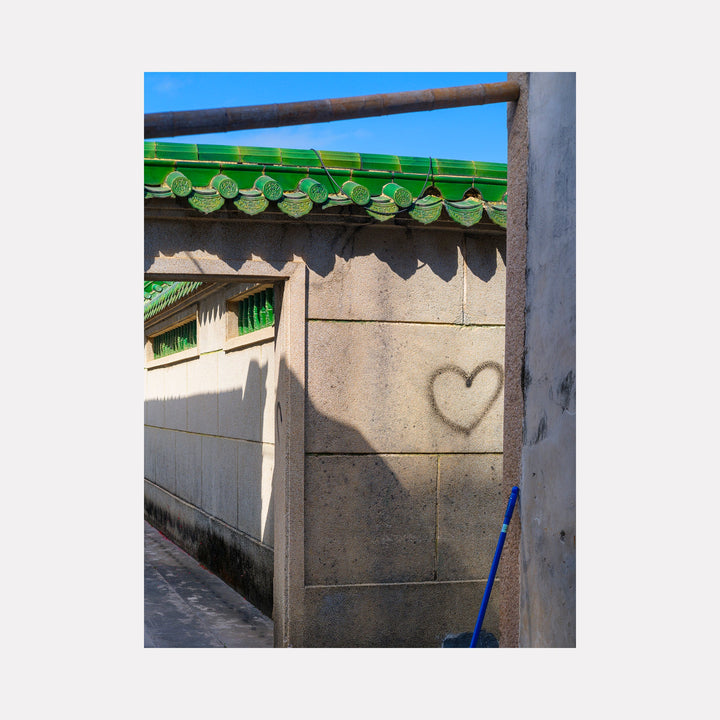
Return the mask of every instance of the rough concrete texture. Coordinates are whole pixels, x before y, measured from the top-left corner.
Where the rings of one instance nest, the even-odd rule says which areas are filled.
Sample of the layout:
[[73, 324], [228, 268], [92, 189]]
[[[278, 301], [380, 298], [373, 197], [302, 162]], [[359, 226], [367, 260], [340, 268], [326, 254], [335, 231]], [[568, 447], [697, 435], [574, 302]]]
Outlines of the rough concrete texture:
[[187, 389], [187, 429], [191, 432], [213, 435], [219, 435], [218, 402], [218, 395], [217, 390], [219, 381], [218, 352], [204, 353], [196, 358], [186, 363], [188, 384]]
[[521, 499], [522, 531], [521, 546], [520, 645], [532, 647], [575, 647], [575, 633], [575, 263], [575, 73], [529, 73], [527, 89], [528, 146], [527, 167], [527, 253], [523, 390], [525, 399], [523, 425]]
[[[176, 494], [192, 505], [200, 506], [202, 501], [202, 487], [200, 481], [202, 477], [202, 436], [192, 433], [177, 432], [175, 436]], [[154, 429], [146, 427], [146, 435]]]
[[329, 585], [363, 583], [430, 581], [436, 578], [436, 506], [437, 460], [436, 456], [332, 455], [334, 456], [307, 456], [305, 478], [305, 573], [307, 585]]
[[[308, 407], [306, 415], [306, 447], [308, 452], [349, 453], [354, 452], [401, 453], [416, 452], [500, 452], [502, 448], [502, 405], [504, 332], [502, 327], [479, 327], [401, 323], [353, 323], [316, 321], [308, 323]], [[346, 432], [348, 426], [356, 432]]]
[[[332, 269], [326, 274], [320, 262], [310, 266], [308, 317], [312, 319], [338, 319], [490, 324], [504, 322], [504, 263], [501, 252], [505, 245], [495, 237], [478, 237], [471, 235], [439, 234], [431, 229], [419, 229], [399, 235], [397, 230], [383, 229], [370, 226], [366, 228], [351, 228], [336, 241], [337, 251]], [[311, 252], [319, 259], [322, 249], [320, 245]]]
[[[474, 627], [484, 591], [484, 582], [470, 582], [355, 585], [328, 587], [308, 587], [305, 593], [305, 646], [314, 647], [425, 647], [440, 648], [448, 635], [466, 632]], [[497, 601], [492, 595], [484, 621], [484, 630], [498, 635]]]
[[[502, 443], [504, 336], [504, 234], [496, 227], [470, 230], [328, 223], [212, 220], [169, 216], [146, 224], [146, 271], [250, 275], [279, 273], [293, 262], [303, 268], [285, 287], [275, 356], [277, 391], [272, 403], [274, 417], [243, 414], [244, 408], [271, 407], [269, 383], [263, 400], [264, 370], [274, 365], [248, 353], [245, 367], [228, 355], [218, 357], [218, 377], [225, 377], [223, 365], [235, 362], [245, 385], [222, 389], [218, 399], [219, 433], [236, 441], [269, 442], [266, 431], [274, 427], [275, 627], [277, 645], [320, 647], [440, 647], [446, 636], [473, 628], [490, 566], [482, 568], [494, 544], [504, 504], [499, 495]], [[485, 629], [499, 635], [497, 597], [494, 593], [486, 619]], [[463, 494], [470, 495], [469, 508], [461, 508]], [[238, 494], [253, 497], [254, 487]], [[473, 507], [481, 513], [474, 525]]]
[[486, 579], [491, 566], [507, 500], [502, 491], [502, 454], [478, 455], [463, 455], [440, 455], [438, 466], [438, 564], [437, 575], [439, 580]]
[[201, 485], [202, 489], [201, 506], [212, 516], [218, 518], [232, 527], [238, 527], [238, 451], [239, 441], [226, 438], [211, 436], [203, 436], [201, 446], [202, 466]]
[[[523, 394], [522, 383], [525, 325], [525, 283], [527, 224], [527, 73], [509, 73], [507, 78], [520, 84], [521, 92], [517, 103], [508, 103], [508, 202], [506, 297], [504, 418], [503, 437], [503, 493], [508, 498], [513, 486], [520, 486], [522, 475], [521, 460], [523, 429]], [[500, 622], [504, 647], [517, 647], [519, 643], [519, 621], [520, 573], [519, 549], [521, 529], [521, 513], [518, 508], [510, 525], [503, 553], [503, 561], [498, 570], [500, 605]]]

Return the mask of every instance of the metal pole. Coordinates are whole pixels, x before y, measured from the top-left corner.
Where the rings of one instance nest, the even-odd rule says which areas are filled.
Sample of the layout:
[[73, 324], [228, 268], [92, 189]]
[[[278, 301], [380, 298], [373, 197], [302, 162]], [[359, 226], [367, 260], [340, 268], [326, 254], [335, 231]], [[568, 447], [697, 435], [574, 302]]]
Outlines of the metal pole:
[[498, 567], [508, 528], [519, 492], [519, 488], [515, 485], [511, 491], [503, 523], [493, 559], [489, 576], [486, 584], [481, 606], [470, 644], [471, 649], [477, 647], [482, 625]]
[[144, 115], [145, 135], [146, 139], [187, 135], [326, 122], [349, 119], [514, 101], [519, 97], [520, 88], [516, 82], [507, 82], [483, 84], [342, 98], [216, 109], [152, 113]]

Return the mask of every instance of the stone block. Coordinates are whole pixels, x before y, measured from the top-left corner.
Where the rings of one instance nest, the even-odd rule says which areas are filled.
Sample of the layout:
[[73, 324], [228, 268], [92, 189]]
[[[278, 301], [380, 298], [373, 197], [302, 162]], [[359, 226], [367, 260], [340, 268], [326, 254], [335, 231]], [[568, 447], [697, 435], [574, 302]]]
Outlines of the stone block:
[[262, 443], [238, 441], [238, 505], [237, 528], [254, 538], [260, 540], [262, 536], [262, 483], [263, 447]]
[[201, 492], [201, 475], [202, 471], [201, 460], [201, 436], [189, 433], [180, 432], [176, 434], [176, 494], [180, 497], [193, 505], [200, 506], [202, 501]]
[[504, 328], [416, 324], [315, 321], [308, 323], [307, 402], [305, 427], [307, 451], [327, 453], [501, 452], [502, 446]]
[[154, 470], [155, 474], [154, 480], [157, 484], [171, 492], [175, 492], [175, 431], [164, 429], [157, 429], [156, 439], [154, 444], [155, 460]]
[[260, 538], [262, 542], [271, 547], [274, 547], [274, 505], [273, 480], [275, 461], [275, 445], [264, 443], [262, 445], [262, 498], [261, 521], [261, 533]]
[[226, 338], [225, 311], [225, 293], [221, 291], [202, 299], [199, 303], [198, 310], [198, 348], [201, 353], [211, 352], [221, 350]]
[[275, 362], [275, 342], [268, 342], [261, 345], [261, 363], [263, 387], [263, 393], [261, 397], [262, 417], [262, 426], [261, 439], [263, 443], [275, 443], [275, 421], [277, 397], [277, 370]]
[[187, 430], [187, 362], [181, 362], [166, 366], [161, 369], [165, 376], [164, 389], [165, 420], [164, 427], [181, 430]]
[[267, 401], [267, 393], [264, 382], [267, 370], [263, 363], [261, 344], [221, 354], [218, 359], [219, 415], [219, 435], [251, 441], [261, 442], [264, 434], [265, 405]]
[[464, 322], [472, 324], [505, 324], [505, 243], [503, 239], [467, 236], [465, 249], [466, 273], [466, 297]]
[[156, 478], [155, 465], [158, 449], [158, 435], [160, 431], [156, 428], [152, 426], [145, 426], [144, 431], [144, 477], [154, 482]]
[[502, 454], [485, 455], [443, 455], [439, 459], [438, 558], [438, 580], [486, 580], [489, 574], [508, 499], [502, 495]]
[[334, 243], [331, 268], [325, 268], [318, 255], [327, 254], [328, 246], [317, 242], [307, 248], [309, 272], [308, 318], [433, 322], [461, 322], [463, 300], [463, 273], [457, 242], [460, 234], [418, 229], [412, 233], [405, 233], [396, 229], [372, 226], [365, 228], [345, 229]]
[[164, 368], [159, 368], [146, 371], [145, 410], [145, 424], [159, 427], [163, 427], [165, 423], [165, 407], [164, 403], [165, 395], [164, 383], [165, 377], [164, 372]]
[[202, 507], [210, 515], [224, 521], [233, 527], [237, 527], [238, 493], [238, 442], [230, 439], [208, 436], [202, 436], [201, 446], [202, 456]]
[[[305, 589], [305, 617], [302, 643], [304, 647], [420, 647], [441, 648], [445, 636], [474, 630], [484, 590], [484, 582], [459, 582], [455, 583], [429, 583], [382, 585], [349, 585], [337, 587], [314, 587]], [[482, 628], [499, 637], [497, 597], [491, 597]]]
[[434, 575], [435, 543], [437, 458], [433, 456], [306, 456], [305, 483], [305, 576], [307, 585], [385, 582], [400, 582], [432, 580]]
[[214, 435], [218, 434], [218, 358], [221, 353], [215, 351], [214, 353], [204, 354], [187, 362], [187, 380], [188, 388], [187, 411], [187, 431]]

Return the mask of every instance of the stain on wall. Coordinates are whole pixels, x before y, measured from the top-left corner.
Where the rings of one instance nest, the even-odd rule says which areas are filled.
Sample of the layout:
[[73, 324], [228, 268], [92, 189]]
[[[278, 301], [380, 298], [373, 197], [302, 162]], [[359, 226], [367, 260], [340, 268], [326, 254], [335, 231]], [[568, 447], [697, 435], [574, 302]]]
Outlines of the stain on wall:
[[[501, 395], [503, 384], [503, 368], [498, 362], [486, 361], [481, 363], [469, 373], [456, 365], [445, 365], [434, 371], [429, 380], [428, 387], [429, 401], [434, 412], [444, 423], [457, 432], [469, 435], [477, 428], [486, 416], [491, 407]], [[476, 393], [463, 392], [463, 387], [471, 391], [475, 382]]]

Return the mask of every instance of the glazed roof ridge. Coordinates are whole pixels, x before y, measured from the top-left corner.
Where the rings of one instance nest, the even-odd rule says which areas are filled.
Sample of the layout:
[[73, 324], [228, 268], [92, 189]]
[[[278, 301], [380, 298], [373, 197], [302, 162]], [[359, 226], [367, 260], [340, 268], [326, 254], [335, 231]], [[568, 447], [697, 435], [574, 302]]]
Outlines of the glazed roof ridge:
[[416, 174], [427, 172], [430, 159], [433, 164], [429, 171], [435, 175], [445, 175], [453, 177], [480, 177], [507, 180], [507, 164], [420, 156], [398, 156], [394, 155], [306, 149], [272, 148], [268, 147], [177, 143], [171, 142], [144, 141], [144, 158], [152, 160], [175, 160], [179, 162], [201, 162], [320, 168], [324, 165], [329, 168]]
[[375, 219], [384, 222], [403, 213], [424, 225], [439, 219], [443, 210], [449, 218], [466, 227], [476, 224], [485, 215], [496, 224], [506, 228], [507, 165], [497, 163], [309, 150], [152, 142], [145, 142], [145, 199], [186, 198], [188, 204], [203, 214], [214, 212], [224, 206], [252, 215], [264, 212], [271, 204], [291, 217], [299, 218], [314, 210], [345, 205], [359, 206]]

